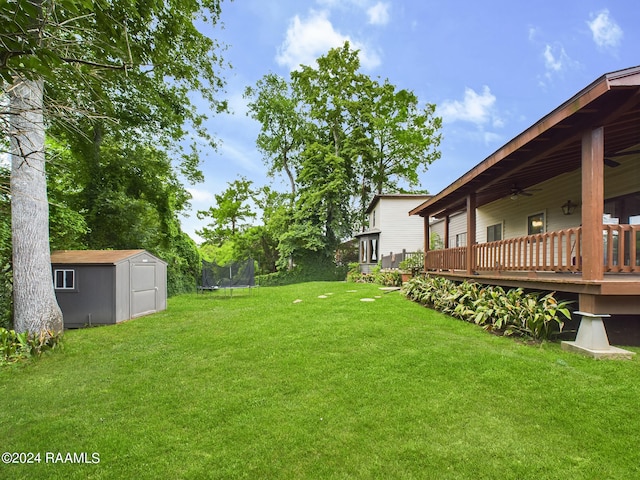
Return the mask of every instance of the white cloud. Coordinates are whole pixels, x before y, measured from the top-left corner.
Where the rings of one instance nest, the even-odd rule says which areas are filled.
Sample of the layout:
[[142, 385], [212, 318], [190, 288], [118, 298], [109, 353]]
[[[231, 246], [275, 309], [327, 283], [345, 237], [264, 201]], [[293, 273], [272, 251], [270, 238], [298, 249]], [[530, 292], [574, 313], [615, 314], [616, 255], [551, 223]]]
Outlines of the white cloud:
[[373, 25], [385, 25], [389, 22], [390, 18], [389, 11], [389, 3], [379, 2], [367, 10], [367, 14], [369, 19], [369, 23]]
[[543, 53], [545, 64], [547, 71], [555, 72], [559, 72], [563, 70], [564, 65], [565, 61], [568, 57], [563, 47], [555, 48], [548, 44], [547, 44]]
[[228, 107], [232, 114], [241, 117], [241, 118], [246, 117], [249, 110], [248, 104], [248, 100], [244, 98], [244, 93], [241, 91], [236, 91], [228, 95]]
[[213, 193], [205, 190], [194, 188], [187, 188], [186, 190], [190, 193], [192, 197], [192, 201], [195, 203], [202, 204], [206, 203], [211, 204], [214, 202], [214, 197]]
[[329, 19], [327, 11], [316, 11], [312, 10], [307, 19], [302, 19], [297, 15], [291, 20], [285, 40], [279, 49], [276, 60], [279, 65], [285, 66], [292, 70], [297, 69], [301, 65], [314, 66], [317, 58], [327, 53], [330, 49], [342, 46], [348, 40], [352, 47], [360, 51], [359, 57], [363, 67], [369, 69], [374, 68], [380, 64], [380, 59], [376, 52], [372, 51], [359, 42], [352, 39], [347, 35], [342, 34], [334, 29], [333, 25]]
[[467, 122], [476, 126], [475, 130], [459, 129], [455, 135], [473, 142], [479, 142], [488, 145], [494, 144], [503, 139], [501, 135], [488, 129], [498, 129], [504, 127], [504, 122], [500, 117], [496, 108], [496, 97], [491, 92], [489, 87], [485, 85], [479, 93], [471, 88], [465, 88], [463, 100], [445, 100], [435, 113], [444, 119], [446, 129], [455, 128], [451, 124], [458, 121]]
[[561, 45], [554, 45], [546, 44], [542, 55], [545, 66], [545, 71], [544, 75], [539, 76], [539, 85], [543, 87], [547, 86], [547, 82], [552, 80], [554, 76], [559, 75], [559, 76], [563, 75], [565, 71], [572, 69], [579, 68], [580, 64], [576, 61], [572, 60]]
[[340, 6], [344, 4], [344, 0], [317, 0], [317, 3], [322, 6], [326, 6], [327, 7], [332, 8]]
[[438, 110], [438, 114], [442, 116], [445, 121], [454, 122], [459, 120], [473, 123], [479, 125], [484, 125], [491, 121], [495, 126], [499, 126], [502, 122], [494, 113], [494, 107], [496, 98], [491, 92], [489, 87], [485, 85], [480, 94], [470, 88], [465, 88], [464, 98], [462, 101], [456, 100], [446, 100]]
[[620, 45], [623, 35], [623, 31], [613, 18], [609, 17], [609, 11], [606, 9], [596, 14], [598, 15], [591, 14], [592, 20], [587, 22], [593, 36], [593, 39], [597, 46], [601, 48], [614, 48]]

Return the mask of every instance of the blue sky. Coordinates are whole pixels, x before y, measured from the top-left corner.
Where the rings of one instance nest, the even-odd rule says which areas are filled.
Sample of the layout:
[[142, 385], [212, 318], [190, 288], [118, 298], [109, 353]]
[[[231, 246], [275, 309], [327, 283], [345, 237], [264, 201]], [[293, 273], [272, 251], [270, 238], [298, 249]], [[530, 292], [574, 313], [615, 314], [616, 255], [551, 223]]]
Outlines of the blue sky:
[[242, 175], [258, 185], [270, 184], [285, 191], [287, 187], [282, 178], [266, 179], [264, 161], [254, 145], [260, 126], [248, 116], [242, 92], [269, 72], [286, 77], [300, 64], [314, 65], [315, 59], [348, 40], [360, 53], [362, 71], [372, 77], [388, 78], [397, 88], [412, 90], [423, 103], [436, 103], [436, 115], [443, 117], [442, 158], [431, 165], [421, 177], [421, 188], [437, 193], [556, 107], [605, 73], [640, 64], [640, 7], [636, 0], [570, 0], [523, 2], [498, 0], [476, 1], [434, 0], [399, 1], [387, 0], [236, 0], [223, 2], [221, 18], [224, 26], [205, 31], [229, 46], [223, 54], [233, 67], [225, 72], [232, 114], [211, 117], [207, 128], [221, 141], [218, 150], [205, 152], [203, 167], [205, 182], [188, 188], [193, 195], [191, 215], [182, 220], [183, 230], [199, 241], [194, 232], [207, 223], [196, 219], [195, 211], [215, 205], [213, 195], [227, 189], [227, 184]]

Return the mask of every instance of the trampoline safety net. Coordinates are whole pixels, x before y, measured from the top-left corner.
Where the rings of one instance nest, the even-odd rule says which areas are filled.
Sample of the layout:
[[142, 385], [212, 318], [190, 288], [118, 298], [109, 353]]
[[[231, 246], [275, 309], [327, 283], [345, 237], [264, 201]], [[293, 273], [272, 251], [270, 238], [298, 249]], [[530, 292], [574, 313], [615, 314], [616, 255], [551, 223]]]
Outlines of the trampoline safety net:
[[202, 283], [198, 290], [213, 290], [223, 288], [249, 288], [255, 286], [255, 271], [253, 258], [248, 260], [236, 261], [223, 266], [218, 265], [213, 262], [202, 261]]

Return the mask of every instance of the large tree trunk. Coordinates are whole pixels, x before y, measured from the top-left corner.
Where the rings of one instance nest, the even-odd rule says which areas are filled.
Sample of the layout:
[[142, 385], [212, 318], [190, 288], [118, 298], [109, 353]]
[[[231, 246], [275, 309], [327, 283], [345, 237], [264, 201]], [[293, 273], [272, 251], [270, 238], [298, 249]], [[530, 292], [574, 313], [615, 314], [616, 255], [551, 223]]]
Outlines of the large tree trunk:
[[11, 129], [10, 133], [12, 166], [11, 173], [11, 199], [14, 293], [14, 326], [16, 331], [39, 333], [45, 331], [61, 332], [63, 328], [62, 313], [57, 303], [52, 279], [49, 237], [49, 215], [45, 169], [45, 154], [44, 149], [45, 129], [43, 111], [43, 80], [18, 80], [10, 92]]

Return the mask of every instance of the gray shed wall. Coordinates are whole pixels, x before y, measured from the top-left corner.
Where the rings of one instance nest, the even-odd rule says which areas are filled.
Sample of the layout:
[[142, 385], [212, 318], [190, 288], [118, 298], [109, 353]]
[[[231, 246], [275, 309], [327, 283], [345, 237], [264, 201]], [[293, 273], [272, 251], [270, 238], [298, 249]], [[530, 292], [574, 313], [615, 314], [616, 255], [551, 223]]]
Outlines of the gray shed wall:
[[56, 290], [56, 296], [64, 317], [64, 324], [66, 328], [77, 328], [89, 325], [96, 325], [111, 324], [116, 322], [115, 313], [115, 284], [114, 275], [115, 267], [111, 265], [53, 265], [53, 269], [73, 269], [76, 273], [76, 289], [72, 291]]
[[115, 293], [115, 302], [114, 306], [115, 310], [115, 323], [120, 322], [131, 318], [129, 307], [130, 289], [129, 266], [129, 262], [122, 262], [114, 267], [115, 280], [118, 287]]

